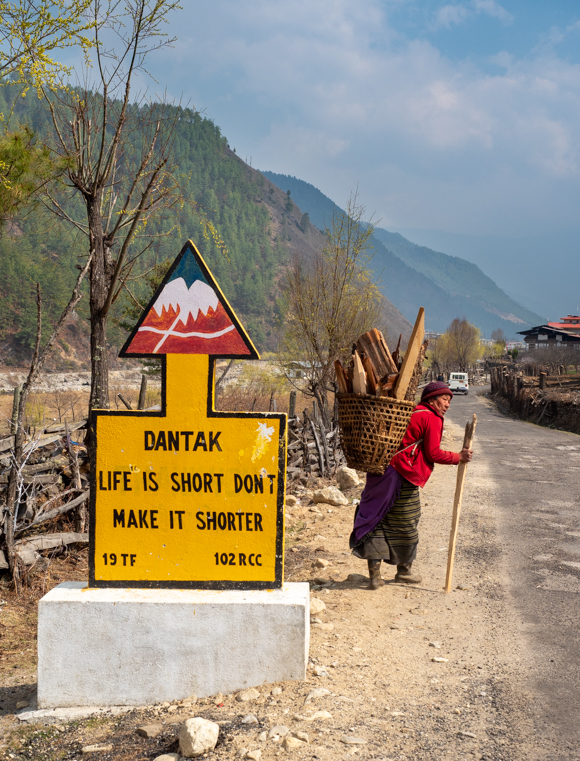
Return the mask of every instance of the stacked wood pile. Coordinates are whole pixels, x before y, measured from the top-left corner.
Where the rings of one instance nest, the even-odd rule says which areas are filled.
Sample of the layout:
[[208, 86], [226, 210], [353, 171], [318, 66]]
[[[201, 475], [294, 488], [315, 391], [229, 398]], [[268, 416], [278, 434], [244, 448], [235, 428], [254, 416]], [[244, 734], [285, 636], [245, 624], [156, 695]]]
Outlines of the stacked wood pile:
[[572, 391], [580, 389], [580, 375], [550, 375], [541, 371], [538, 376], [530, 376], [515, 368], [505, 365], [490, 368], [491, 388], [492, 394], [499, 394], [511, 400], [516, 400], [522, 388], [555, 389]]
[[380, 331], [374, 329], [362, 335], [353, 347], [351, 362], [346, 370], [338, 360], [335, 365], [339, 390], [338, 399], [341, 444], [349, 467], [375, 474], [382, 474], [400, 445], [412, 413], [428, 342], [424, 340], [424, 311], [421, 307], [404, 356], [400, 362], [400, 342], [392, 356]]
[[[324, 424], [322, 417], [318, 412], [318, 406], [314, 400], [312, 410], [304, 410], [302, 414], [289, 417], [288, 428], [287, 473], [289, 482], [307, 480], [310, 476], [327, 477], [334, 475], [338, 467], [346, 463], [340, 445], [336, 409], [328, 429]], [[290, 413], [294, 412], [292, 408], [292, 398], [291, 396]]]
[[491, 393], [508, 405], [511, 411], [523, 419], [535, 423], [573, 432], [580, 433], [580, 375], [550, 375], [541, 371], [538, 376], [530, 376], [513, 367], [497, 365], [490, 367], [491, 385]]
[[380, 330], [374, 329], [362, 335], [353, 346], [351, 362], [346, 370], [338, 359], [335, 363], [337, 381], [340, 393], [366, 394], [379, 397], [390, 397], [400, 400], [414, 401], [418, 386], [423, 374], [423, 365], [429, 342], [424, 339], [424, 311], [421, 307], [407, 349], [402, 358], [400, 350], [401, 336], [395, 350], [392, 355]]
[[[25, 445], [23, 461], [17, 473], [17, 505], [14, 526], [15, 549], [19, 560], [24, 566], [30, 566], [39, 559], [39, 552], [49, 550], [55, 555], [69, 545], [82, 545], [88, 543], [86, 506], [89, 494], [89, 468], [87, 452], [83, 443], [86, 420], [69, 425], [65, 424], [52, 425], [34, 434]], [[10, 470], [13, 464], [14, 435], [0, 440], [0, 546], [6, 543], [8, 512], [5, 504]], [[71, 512], [74, 519], [74, 531], [47, 533], [42, 533], [58, 522], [57, 518]], [[0, 570], [8, 568], [6, 553], [0, 549]]]

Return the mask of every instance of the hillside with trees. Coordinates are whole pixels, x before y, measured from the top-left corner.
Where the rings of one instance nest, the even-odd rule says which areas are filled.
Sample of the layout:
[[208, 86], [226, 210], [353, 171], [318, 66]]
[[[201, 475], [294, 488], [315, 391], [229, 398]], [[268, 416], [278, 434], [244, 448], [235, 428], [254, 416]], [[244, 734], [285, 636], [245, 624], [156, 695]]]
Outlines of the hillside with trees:
[[[372, 241], [375, 251], [372, 263], [381, 290], [410, 321], [421, 305], [425, 307], [429, 329], [443, 332], [458, 315], [464, 316], [481, 330], [484, 335], [490, 335], [494, 329], [501, 328], [510, 337], [526, 327], [544, 322], [544, 318], [515, 302], [475, 265], [463, 259], [416, 245], [398, 234], [376, 227]], [[297, 178], [265, 171], [264, 175], [283, 190], [290, 191], [290, 196], [318, 227], [323, 227], [337, 207], [333, 201], [312, 185]]]
[[[182, 200], [148, 224], [147, 232], [152, 238], [151, 245], [138, 261], [121, 296], [113, 309], [114, 327], [108, 332], [113, 357], [125, 338], [123, 312], [129, 304], [144, 303], [151, 291], [151, 278], [147, 276], [156, 267], [163, 269], [175, 258], [185, 239], [193, 239], [261, 351], [276, 349], [280, 316], [279, 281], [294, 252], [310, 255], [323, 244], [323, 235], [288, 195], [239, 158], [215, 124], [195, 111], [171, 107], [175, 115], [174, 162], [177, 167]], [[44, 294], [44, 307], [48, 318], [54, 318], [66, 302], [78, 273], [77, 266], [86, 255], [87, 240], [79, 232], [36, 204], [8, 226], [0, 240], [0, 321], [1, 361], [18, 364], [33, 346], [36, 324], [33, 283], [40, 282]], [[0, 113], [7, 113], [13, 108], [13, 124], [29, 124], [38, 142], [44, 140], [52, 128], [47, 107], [36, 96], [11, 102], [17, 91], [9, 87], [0, 89]], [[79, 319], [68, 328], [60, 349], [60, 367], [75, 367], [76, 354], [69, 345], [72, 341], [76, 348], [86, 345], [88, 301], [84, 297], [77, 310]], [[397, 309], [385, 301], [385, 308], [393, 334], [407, 331], [410, 327]], [[72, 213], [75, 202], [62, 188], [60, 198]], [[207, 222], [215, 229], [216, 236], [208, 234]]]

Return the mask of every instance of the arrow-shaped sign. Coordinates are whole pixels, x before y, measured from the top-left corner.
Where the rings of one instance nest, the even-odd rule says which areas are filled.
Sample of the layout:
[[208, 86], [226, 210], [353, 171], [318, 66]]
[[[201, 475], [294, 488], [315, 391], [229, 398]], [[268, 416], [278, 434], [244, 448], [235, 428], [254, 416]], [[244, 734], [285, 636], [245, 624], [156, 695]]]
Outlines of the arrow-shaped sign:
[[92, 411], [92, 421], [96, 436], [96, 454], [91, 470], [91, 518], [90, 585], [98, 587], [242, 588], [249, 589], [281, 587], [283, 578], [283, 511], [285, 490], [286, 414], [214, 411], [214, 367], [216, 358], [260, 359], [258, 353], [195, 246], [188, 241], [167, 274], [122, 349], [121, 356], [162, 357], [162, 403], [160, 411]]

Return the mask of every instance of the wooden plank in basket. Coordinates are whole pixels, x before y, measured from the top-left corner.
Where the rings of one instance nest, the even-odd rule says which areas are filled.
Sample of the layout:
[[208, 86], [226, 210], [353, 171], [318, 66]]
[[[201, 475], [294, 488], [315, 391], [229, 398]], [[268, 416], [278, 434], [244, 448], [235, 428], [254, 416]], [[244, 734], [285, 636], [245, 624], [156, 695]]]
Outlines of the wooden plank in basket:
[[346, 373], [340, 361], [341, 360], [336, 360], [334, 364], [339, 392], [342, 393], [347, 393], [349, 389], [348, 388], [348, 378]]
[[397, 372], [397, 368], [394, 362], [382, 333], [377, 329], [373, 329], [361, 336], [357, 342], [357, 348], [359, 352], [364, 351], [373, 364], [379, 378], [387, 374]]
[[367, 394], [367, 388], [364, 368], [360, 357], [357, 351], [354, 351], [353, 356], [353, 360], [354, 364], [352, 385], [354, 393]]
[[375, 370], [372, 362], [368, 356], [364, 356], [362, 360], [363, 367], [366, 373], [366, 381], [368, 393], [372, 394], [376, 394], [378, 382], [378, 380], [375, 374]]
[[424, 325], [424, 308], [420, 307], [410, 340], [406, 351], [395, 388], [394, 393], [395, 398], [399, 400], [404, 400], [408, 389], [423, 342], [425, 330]]

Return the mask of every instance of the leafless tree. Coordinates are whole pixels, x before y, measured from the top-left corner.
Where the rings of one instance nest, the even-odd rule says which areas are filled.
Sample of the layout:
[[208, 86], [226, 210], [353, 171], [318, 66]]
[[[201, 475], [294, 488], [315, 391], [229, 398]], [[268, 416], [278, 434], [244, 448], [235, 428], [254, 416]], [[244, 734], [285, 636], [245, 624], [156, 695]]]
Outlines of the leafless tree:
[[569, 345], [557, 346], [547, 344], [541, 348], [529, 351], [518, 357], [518, 363], [528, 363], [532, 362], [537, 366], [550, 374], [558, 374], [560, 367], [574, 367], [576, 373], [578, 373], [580, 366], [580, 349], [575, 345]]
[[89, 257], [79, 275], [69, 301], [62, 313], [47, 342], [41, 348], [42, 322], [42, 305], [40, 287], [37, 283], [37, 334], [35, 348], [27, 377], [22, 387], [19, 400], [16, 419], [14, 444], [11, 454], [11, 468], [9, 476], [6, 505], [5, 539], [9, 566], [17, 589], [19, 588], [19, 576], [14, 544], [14, 531], [20, 495], [23, 487], [22, 468], [24, 461], [24, 443], [25, 439], [24, 418], [27, 401], [31, 390], [48, 357], [56, 339], [82, 296], [81, 286], [93, 259]]
[[507, 340], [506, 336], [504, 332], [501, 328], [496, 328], [498, 329], [493, 330], [491, 334], [491, 339], [495, 342], [493, 343], [501, 344], [505, 347]]
[[146, 60], [151, 53], [174, 42], [163, 31], [169, 15], [179, 4], [169, 0], [91, 0], [94, 69], [86, 68], [83, 87], [43, 90], [52, 118], [54, 151], [66, 164], [66, 195], [54, 190], [47, 192], [46, 205], [61, 218], [86, 235], [90, 260], [91, 383], [90, 408], [109, 408], [107, 326], [111, 308], [122, 291], [138, 258], [151, 245], [151, 237], [143, 234], [152, 216], [180, 201], [179, 186], [172, 162], [172, 141], [180, 110], [168, 104], [147, 102], [145, 96], [134, 94], [135, 79], [146, 73]]
[[[279, 357], [284, 367], [289, 368], [292, 361], [302, 361], [301, 374], [304, 379], [299, 385], [304, 391], [317, 399], [322, 411], [326, 417], [326, 391], [332, 389], [335, 360], [350, 355], [351, 347], [361, 334], [374, 327], [380, 327], [382, 296], [372, 281], [368, 265], [370, 258], [370, 239], [374, 230], [372, 222], [365, 222], [365, 208], [357, 203], [356, 194], [349, 199], [345, 213], [337, 211], [325, 233], [325, 245], [312, 256], [295, 255], [282, 283], [285, 316], [279, 350]], [[288, 372], [289, 379], [293, 381], [293, 372]]]
[[435, 348], [439, 353], [441, 360], [450, 368], [465, 372], [482, 354], [479, 330], [465, 319], [455, 318], [445, 333], [436, 341]]

